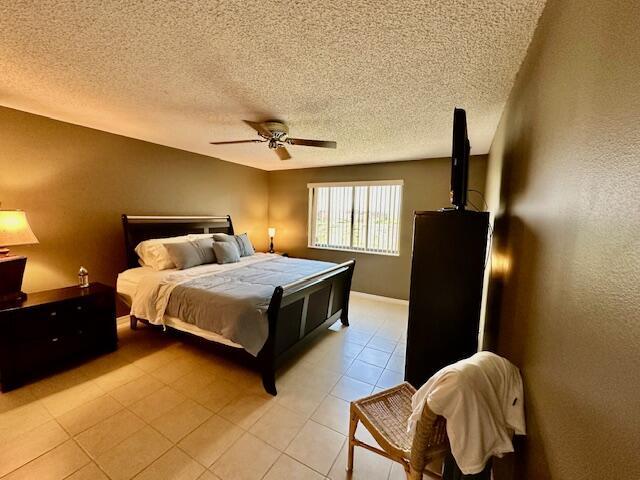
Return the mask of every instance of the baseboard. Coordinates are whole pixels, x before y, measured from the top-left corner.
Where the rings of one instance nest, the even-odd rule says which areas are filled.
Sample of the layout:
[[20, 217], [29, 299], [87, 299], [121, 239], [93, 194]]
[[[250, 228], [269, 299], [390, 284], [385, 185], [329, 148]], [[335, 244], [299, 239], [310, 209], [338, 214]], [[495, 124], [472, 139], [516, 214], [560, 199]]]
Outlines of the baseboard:
[[129, 315], [124, 315], [116, 318], [117, 322], [118, 325], [125, 324], [129, 323], [130, 317]]
[[370, 294], [362, 292], [355, 291], [351, 291], [351, 295], [359, 297], [383, 302], [396, 304], [403, 305], [408, 305], [408, 300], [399, 299]]

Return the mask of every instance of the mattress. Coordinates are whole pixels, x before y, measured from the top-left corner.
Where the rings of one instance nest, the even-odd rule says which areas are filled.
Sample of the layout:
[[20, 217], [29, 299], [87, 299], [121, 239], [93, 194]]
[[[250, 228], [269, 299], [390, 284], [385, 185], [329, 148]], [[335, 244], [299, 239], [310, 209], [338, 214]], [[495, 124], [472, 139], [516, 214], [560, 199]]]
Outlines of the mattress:
[[117, 278], [117, 283], [116, 290], [121, 299], [130, 307], [131, 305], [138, 286], [142, 278], [154, 271], [151, 267], [138, 267], [129, 269], [119, 274]]
[[[155, 272], [151, 267], [139, 267], [126, 270], [118, 275], [116, 288], [118, 295], [125, 304], [131, 307], [138, 286], [144, 277]], [[214, 332], [207, 331], [174, 317], [167, 315], [163, 315], [163, 324], [178, 330], [198, 336], [207, 340], [212, 341], [236, 348], [242, 348], [242, 346]]]
[[157, 271], [149, 267], [138, 267], [127, 270], [118, 276], [117, 290], [121, 298], [131, 306], [131, 314], [153, 324], [170, 326], [218, 342], [242, 348], [256, 357], [268, 339], [269, 329], [267, 312], [275, 287], [311, 280], [336, 265], [328, 262], [295, 258], [285, 258], [279, 255], [258, 253], [247, 257], [242, 257], [239, 262], [220, 265], [216, 264], [206, 264], [182, 270], [172, 269]]

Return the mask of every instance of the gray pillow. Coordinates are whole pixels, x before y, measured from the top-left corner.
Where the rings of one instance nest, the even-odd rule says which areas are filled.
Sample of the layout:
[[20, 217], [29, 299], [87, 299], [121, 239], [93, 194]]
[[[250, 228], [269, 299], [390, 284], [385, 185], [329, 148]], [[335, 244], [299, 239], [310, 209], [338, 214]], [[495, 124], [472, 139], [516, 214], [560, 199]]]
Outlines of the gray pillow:
[[215, 254], [213, 248], [213, 238], [200, 238], [202, 239], [190, 240], [190, 242], [198, 252], [203, 264], [213, 263], [216, 261]]
[[213, 233], [212, 236], [215, 242], [225, 242], [234, 241], [231, 239], [235, 236], [222, 233]]
[[236, 236], [238, 243], [242, 245], [241, 252], [241, 256], [250, 256], [255, 254], [255, 250], [251, 242], [248, 237], [248, 233], [243, 233], [243, 234]]
[[171, 243], [163, 244], [176, 268], [181, 270], [203, 264], [215, 262], [215, 257], [213, 249], [213, 241], [209, 238], [194, 240], [176, 243]]
[[218, 264], [235, 263], [240, 261], [240, 254], [238, 248], [234, 242], [220, 241], [215, 241], [213, 244], [213, 249], [215, 254], [216, 260]]
[[247, 232], [240, 235], [230, 235], [222, 233], [213, 234], [213, 237], [216, 242], [227, 242], [235, 244], [238, 249], [239, 253], [241, 257], [248, 256], [255, 254], [255, 250], [248, 237]]
[[215, 242], [229, 242], [235, 244], [239, 251], [240, 255], [242, 255], [242, 253], [241, 248], [236, 239], [234, 235], [230, 235], [222, 233], [215, 233], [217, 234], [213, 234], [214, 243]]

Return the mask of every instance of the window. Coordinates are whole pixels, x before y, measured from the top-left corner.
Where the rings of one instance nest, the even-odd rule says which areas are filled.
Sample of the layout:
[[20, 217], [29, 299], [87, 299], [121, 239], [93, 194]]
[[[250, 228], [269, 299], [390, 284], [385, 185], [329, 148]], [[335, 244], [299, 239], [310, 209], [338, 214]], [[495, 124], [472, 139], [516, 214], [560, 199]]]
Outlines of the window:
[[327, 183], [308, 184], [309, 192], [309, 246], [316, 248], [336, 249], [390, 255], [399, 255], [399, 242], [400, 218], [403, 181]]

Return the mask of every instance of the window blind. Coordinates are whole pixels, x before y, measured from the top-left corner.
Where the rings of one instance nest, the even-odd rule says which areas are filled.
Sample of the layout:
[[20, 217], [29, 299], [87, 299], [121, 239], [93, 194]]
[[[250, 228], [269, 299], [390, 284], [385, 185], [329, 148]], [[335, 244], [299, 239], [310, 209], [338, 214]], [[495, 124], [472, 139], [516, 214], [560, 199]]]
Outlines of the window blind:
[[357, 182], [326, 184], [309, 184], [309, 246], [312, 247], [355, 251], [391, 255], [399, 255], [400, 219], [403, 181], [383, 181], [381, 182]]

